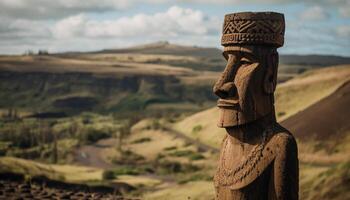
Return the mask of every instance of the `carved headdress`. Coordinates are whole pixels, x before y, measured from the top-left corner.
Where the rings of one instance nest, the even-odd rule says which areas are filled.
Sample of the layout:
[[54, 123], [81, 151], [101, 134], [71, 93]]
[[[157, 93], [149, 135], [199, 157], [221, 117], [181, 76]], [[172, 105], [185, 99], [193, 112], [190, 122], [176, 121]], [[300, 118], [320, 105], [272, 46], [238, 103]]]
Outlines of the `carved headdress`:
[[223, 27], [223, 33], [221, 43], [223, 46], [242, 45], [265, 45], [270, 46], [279, 47], [283, 46], [284, 40], [285, 24], [284, 15], [279, 13], [271, 12], [241, 12], [239, 13], [234, 13], [225, 15]]

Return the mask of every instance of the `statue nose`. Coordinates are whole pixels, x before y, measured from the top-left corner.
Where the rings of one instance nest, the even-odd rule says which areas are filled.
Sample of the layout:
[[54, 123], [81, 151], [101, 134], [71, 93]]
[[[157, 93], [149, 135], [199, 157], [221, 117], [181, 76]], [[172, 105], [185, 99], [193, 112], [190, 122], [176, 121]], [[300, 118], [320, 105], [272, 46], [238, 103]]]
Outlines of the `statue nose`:
[[237, 91], [236, 87], [234, 83], [234, 78], [238, 68], [239, 67], [235, 65], [240, 63], [237, 61], [241, 58], [235, 54], [229, 54], [229, 55], [225, 69], [221, 76], [217, 81], [214, 86], [213, 91], [219, 97], [225, 99], [223, 98], [233, 97], [237, 96]]
[[237, 92], [236, 91], [236, 87], [234, 83], [232, 82], [228, 82], [223, 84], [218, 87], [214, 87], [214, 93], [221, 98], [222, 98], [225, 99], [223, 98], [233, 97], [235, 96]]

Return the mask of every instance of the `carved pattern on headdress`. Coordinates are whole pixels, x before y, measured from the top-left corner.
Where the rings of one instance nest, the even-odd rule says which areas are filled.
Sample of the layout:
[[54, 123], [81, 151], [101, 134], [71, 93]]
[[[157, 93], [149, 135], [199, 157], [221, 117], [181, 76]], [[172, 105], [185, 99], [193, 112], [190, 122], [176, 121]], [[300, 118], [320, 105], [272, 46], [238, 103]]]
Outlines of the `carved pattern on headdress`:
[[276, 13], [237, 13], [231, 14], [225, 16], [223, 28], [223, 34], [221, 42], [223, 46], [245, 44], [253, 44], [270, 45], [279, 47], [283, 45], [284, 41], [284, 33], [285, 29], [284, 18], [282, 14]]

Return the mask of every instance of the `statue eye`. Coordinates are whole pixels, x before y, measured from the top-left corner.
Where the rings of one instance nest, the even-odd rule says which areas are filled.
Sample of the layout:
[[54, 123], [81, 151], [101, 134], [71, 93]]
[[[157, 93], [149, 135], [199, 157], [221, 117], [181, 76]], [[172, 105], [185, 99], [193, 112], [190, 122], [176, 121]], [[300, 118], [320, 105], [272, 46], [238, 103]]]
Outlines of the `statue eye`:
[[249, 65], [253, 63], [253, 62], [246, 58], [242, 58], [240, 61], [240, 64], [243, 65]]

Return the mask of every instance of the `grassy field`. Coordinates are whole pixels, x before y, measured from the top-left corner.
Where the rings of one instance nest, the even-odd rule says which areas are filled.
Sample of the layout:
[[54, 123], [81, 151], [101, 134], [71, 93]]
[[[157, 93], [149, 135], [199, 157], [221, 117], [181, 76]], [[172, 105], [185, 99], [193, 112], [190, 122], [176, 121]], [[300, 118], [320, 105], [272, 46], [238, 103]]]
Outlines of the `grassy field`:
[[184, 184], [178, 185], [173, 185], [167, 186], [169, 185], [163, 185], [164, 189], [159, 189], [158, 191], [154, 191], [145, 194], [144, 199], [151, 200], [158, 200], [167, 199], [178, 200], [189, 199], [194, 200], [209, 199], [213, 199], [215, 195], [214, 193], [214, 189], [211, 181], [195, 181], [197, 182], [192, 182]]
[[276, 92], [276, 113], [279, 121], [283, 121], [283, 120], [313, 104], [316, 102], [332, 93], [340, 86], [344, 83], [350, 80], [350, 65], [345, 65], [343, 66], [331, 67], [315, 70], [308, 71], [299, 76], [289, 81], [279, 85]]
[[74, 150], [80, 146], [94, 143], [101, 139], [115, 137], [119, 133], [127, 132], [129, 120], [118, 119], [110, 115], [100, 115], [92, 113], [82, 113], [81, 115], [70, 117], [54, 119], [20, 118], [9, 118], [7, 115], [0, 120], [0, 128], [1, 132], [0, 137], [0, 152], [2, 156], [11, 156], [51, 163], [57, 163], [66, 164], [74, 161]]
[[[137, 187], [136, 196], [141, 196], [145, 199], [181, 199], [190, 197], [192, 199], [209, 199], [214, 197], [214, 190], [211, 179], [214, 172], [218, 155], [207, 152], [199, 152], [196, 146], [163, 130], [160, 125], [165, 122], [156, 118], [152, 118], [147, 120], [143, 120], [133, 126], [130, 131], [130, 135], [123, 140], [122, 151], [115, 147], [105, 149], [106, 161], [112, 163], [117, 163], [111, 170], [113, 174], [113, 178], [109, 180], [104, 180], [103, 175], [106, 170], [97, 168], [72, 165], [45, 164], [16, 158], [4, 157], [0, 159], [1, 171], [11, 171], [18, 172], [33, 176], [38, 175], [44, 175], [50, 178], [72, 182], [95, 184], [110, 184], [114, 182], [123, 182]], [[316, 200], [331, 195], [334, 190], [325, 189], [327, 184], [339, 188], [339, 192], [346, 194], [344, 186], [347, 177], [346, 164], [342, 163], [346, 156], [344, 153], [316, 151], [322, 144], [316, 143], [299, 143], [301, 166], [300, 177], [301, 195], [302, 199]], [[175, 128], [182, 128], [188, 130], [190, 136], [217, 148], [224, 131], [215, 126], [215, 117], [214, 113], [218, 114], [215, 107], [198, 113], [175, 124]], [[295, 82], [294, 80], [287, 82], [285, 86], [279, 86], [278, 91], [288, 91], [288, 87], [303, 88], [307, 85], [315, 90], [307, 88], [304, 92], [312, 91], [316, 98], [321, 98], [338, 86], [348, 73], [346, 68], [336, 68], [341, 71], [341, 76], [321, 77], [318, 71], [308, 73]], [[74, 124], [82, 130], [89, 130], [89, 127], [98, 130], [117, 130], [118, 121], [114, 120], [113, 116], [104, 116], [88, 113], [72, 118], [63, 118], [51, 128], [58, 132], [65, 132], [71, 129]], [[348, 148], [345, 143], [337, 147], [337, 152], [342, 152]], [[289, 101], [298, 101], [297, 97], [293, 97], [291, 93], [288, 93]], [[125, 155], [129, 158], [128, 165], [122, 164], [125, 160]], [[290, 115], [296, 108], [284, 112]], [[310, 79], [314, 76], [320, 79]], [[315, 85], [324, 83], [321, 87]], [[301, 91], [298, 96], [304, 96]], [[322, 191], [320, 193], [314, 192], [318, 190]], [[171, 168], [175, 171], [167, 171]]]
[[312, 200], [323, 199], [341, 200], [350, 198], [350, 193], [348, 189], [349, 185], [348, 181], [350, 177], [349, 171], [350, 169], [349, 162], [345, 162], [337, 165], [326, 168], [321, 166], [308, 166], [302, 165], [301, 172], [300, 187], [301, 185], [300, 195], [300, 199]]
[[123, 182], [131, 185], [136, 187], [143, 186], [152, 187], [159, 184], [160, 182], [158, 179], [145, 176], [121, 175], [113, 179], [107, 181], [103, 179], [103, 169], [96, 168], [76, 165], [68, 165], [48, 164], [44, 164], [39, 162], [31, 161], [24, 159], [17, 158], [11, 157], [0, 157], [0, 173], [9, 172], [24, 174], [29, 178], [37, 176], [44, 176], [51, 179], [63, 181], [71, 183], [84, 183], [97, 185], [98, 184], [102, 185], [115, 182]]
[[[212, 179], [217, 163], [219, 146], [226, 131], [215, 126], [220, 112], [215, 106], [217, 97], [212, 94], [212, 86], [226, 64], [219, 49], [212, 48], [185, 47], [164, 42], [126, 49], [110, 50], [88, 53], [69, 53], [49, 55], [17, 56], [0, 56], [0, 172], [13, 172], [25, 174], [28, 178], [41, 175], [56, 180], [97, 185], [112, 185], [120, 183], [126, 183], [136, 188], [131, 195], [149, 199], [214, 199], [214, 191]], [[339, 64], [345, 62], [347, 58], [327, 56], [282, 56], [279, 71], [279, 83], [276, 93], [276, 113], [278, 121], [282, 121], [331, 94], [345, 82], [350, 79], [350, 65], [325, 68], [322, 62]], [[339, 140], [319, 141], [315, 140], [298, 141], [300, 165], [300, 191], [301, 199], [311, 200], [347, 198], [349, 194], [347, 190], [349, 175], [350, 136]]]
[[194, 73], [194, 71], [190, 69], [179, 67], [174, 67], [169, 65], [151, 64], [134, 62], [128, 63], [122, 62], [118, 62], [118, 60], [102, 60], [97, 57], [87, 55], [87, 57], [61, 57], [53, 55], [48, 55], [44, 56], [0, 56], [0, 69], [4, 71], [29, 72], [40, 72], [57, 73], [59, 74], [76, 72], [87, 73], [91, 73], [97, 76], [104, 76], [111, 77], [133, 75], [185, 75]]
[[88, 167], [69, 165], [65, 165], [45, 164], [37, 162], [24, 159], [9, 157], [0, 157], [0, 172], [13, 172], [27, 175], [28, 176], [45, 176], [52, 179], [61, 180], [69, 182], [83, 182], [101, 180], [102, 178], [102, 174], [103, 170], [94, 168]]
[[[343, 199], [344, 195], [349, 195], [349, 193], [344, 193], [346, 190], [346, 181], [349, 177], [349, 163], [337, 164], [339, 165], [328, 166], [304, 164], [300, 164], [300, 191], [301, 199], [315, 200], [324, 197], [331, 199]], [[106, 184], [102, 180], [102, 176], [103, 170], [94, 168], [70, 165], [49, 165], [21, 159], [8, 157], [2, 157], [0, 160], [0, 172], [6, 172], [8, 171], [26, 174], [28, 176], [36, 176], [43, 175], [56, 180], [63, 180], [67, 182], [78, 183], [95, 183]], [[205, 198], [211, 199], [214, 195], [214, 188], [211, 181], [197, 180], [179, 184], [172, 182], [163, 182], [159, 179], [145, 176], [126, 175], [122, 175], [115, 179], [109, 181], [124, 182], [137, 187], [145, 187], [152, 191], [141, 194], [146, 199], [162, 199], [166, 198], [173, 199], [181, 199], [190, 197], [192, 199], [201, 199]], [[342, 196], [338, 193], [341, 192]]]
[[[2, 83], [0, 87], [0, 109], [16, 108], [24, 112], [59, 112], [72, 115], [85, 111], [104, 113], [116, 112], [124, 117], [130, 117], [128, 111], [137, 112], [141, 115], [146, 115], [141, 111], [146, 109], [147, 117], [168, 113], [193, 113], [207, 108], [215, 102], [216, 98], [212, 93], [212, 86], [227, 63], [221, 54], [221, 50], [214, 48], [202, 48], [177, 45], [166, 43], [157, 43], [133, 48], [87, 53], [69, 53], [46, 55], [10, 56], [0, 56], [0, 79]], [[281, 81], [285, 81], [308, 69], [323, 67], [314, 57], [308, 61], [307, 57], [293, 56], [297, 58], [302, 58], [302, 63], [298, 63], [292, 56], [288, 56], [280, 64], [279, 75]], [[346, 58], [331, 57], [331, 63], [345, 63]], [[318, 59], [327, 60], [327, 55]]]

